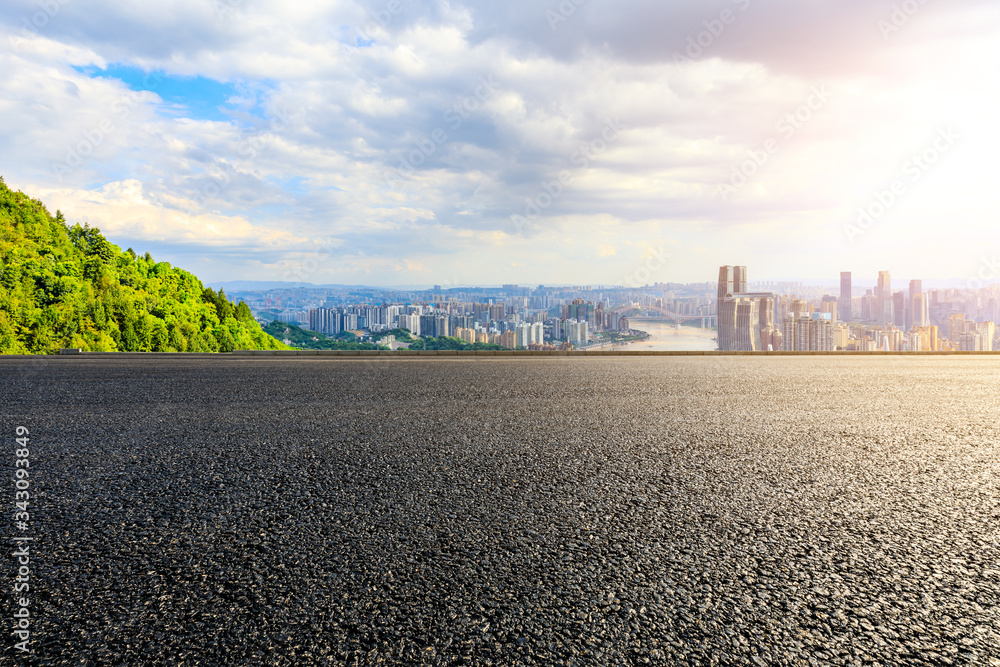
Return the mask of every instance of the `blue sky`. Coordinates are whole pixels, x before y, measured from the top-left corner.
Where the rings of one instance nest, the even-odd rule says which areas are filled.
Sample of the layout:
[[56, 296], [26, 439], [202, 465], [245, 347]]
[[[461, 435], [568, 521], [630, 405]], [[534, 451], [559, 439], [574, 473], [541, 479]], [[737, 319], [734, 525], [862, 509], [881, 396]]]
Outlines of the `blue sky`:
[[232, 118], [232, 114], [227, 112], [232, 98], [238, 98], [239, 94], [235, 85], [217, 81], [201, 76], [182, 76], [172, 75], [162, 70], [148, 71], [136, 66], [112, 64], [103, 69], [96, 66], [74, 66], [75, 70], [92, 78], [106, 78], [121, 82], [132, 91], [147, 91], [157, 94], [163, 101], [162, 113], [169, 116], [181, 116], [198, 120], [226, 121]]
[[744, 263], [758, 280], [830, 280], [846, 269], [860, 278], [886, 269], [902, 279], [979, 279], [997, 266], [995, 161], [1000, 148], [995, 73], [1000, 65], [1000, 7], [984, 0], [929, 3], [870, 0], [687, 0], [665, 3], [648, 0], [490, 3], [427, 0], [318, 2], [291, 8], [247, 0], [171, 0], [143, 7], [117, 0], [94, 4], [56, 0], [45, 8], [30, 0], [12, 0], [0, 8], [0, 172], [8, 183], [62, 210], [68, 219], [99, 225], [112, 240], [178, 264], [211, 281], [249, 279], [371, 284], [621, 283], [650, 271], [650, 281], [712, 281], [719, 264]]

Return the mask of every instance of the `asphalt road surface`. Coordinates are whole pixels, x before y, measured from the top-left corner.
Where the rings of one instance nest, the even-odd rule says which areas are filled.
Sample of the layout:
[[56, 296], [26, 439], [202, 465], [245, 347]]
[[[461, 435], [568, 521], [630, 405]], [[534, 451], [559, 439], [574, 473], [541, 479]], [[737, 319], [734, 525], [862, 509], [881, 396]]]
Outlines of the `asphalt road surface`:
[[[28, 607], [12, 591], [21, 566], [5, 538], [4, 628], [15, 627], [18, 609], [30, 611], [30, 655], [15, 648], [18, 637], [4, 632], [3, 664], [307, 665], [311, 664], [542, 665], [1000, 665], [1000, 357], [777, 357], [445, 358], [81, 357], [0, 360], [4, 484], [2, 535], [31, 538]], [[29, 429], [29, 521], [15, 525], [16, 426]]]

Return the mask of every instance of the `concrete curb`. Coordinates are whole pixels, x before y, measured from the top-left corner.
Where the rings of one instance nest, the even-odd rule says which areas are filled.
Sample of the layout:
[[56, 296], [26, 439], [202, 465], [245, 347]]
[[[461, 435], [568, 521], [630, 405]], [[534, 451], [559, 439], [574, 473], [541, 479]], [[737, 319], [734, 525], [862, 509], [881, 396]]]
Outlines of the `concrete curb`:
[[843, 357], [864, 356], [989, 356], [1000, 355], [1000, 351], [974, 351], [898, 352], [869, 351], [853, 352], [838, 351], [824, 352], [796, 351], [710, 351], [602, 350], [538, 351], [516, 350], [488, 351], [421, 350], [237, 350], [231, 353], [129, 352], [90, 352], [77, 349], [60, 350], [59, 355], [0, 355], [0, 359], [34, 359], [58, 356], [88, 357], [173, 358], [215, 358], [235, 356], [296, 357], [527, 357], [678, 356], [839, 356]]

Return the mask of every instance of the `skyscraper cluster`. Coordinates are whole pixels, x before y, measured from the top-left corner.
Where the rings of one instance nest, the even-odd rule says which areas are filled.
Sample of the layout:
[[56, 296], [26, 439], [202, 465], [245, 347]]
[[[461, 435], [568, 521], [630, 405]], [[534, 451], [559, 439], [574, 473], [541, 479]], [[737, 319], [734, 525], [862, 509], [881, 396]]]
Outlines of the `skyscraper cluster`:
[[773, 349], [774, 339], [774, 294], [767, 292], [748, 292], [747, 287], [747, 270], [745, 266], [726, 266], [720, 267], [718, 290], [718, 345], [720, 350], [729, 351], [752, 351]]
[[[995, 346], [996, 328], [992, 321], [1000, 311], [1000, 299], [981, 296], [954, 302], [962, 293], [957, 290], [935, 290], [928, 294], [924, 292], [922, 280], [910, 280], [907, 291], [893, 291], [890, 271], [880, 271], [874, 288], [861, 297], [855, 297], [851, 272], [840, 273], [840, 298], [829, 295], [811, 301], [791, 295], [748, 292], [746, 286], [747, 272], [744, 266], [722, 266], [720, 270], [718, 286], [719, 350], [865, 351], [884, 350], [936, 351], [947, 350], [990, 351]], [[939, 338], [939, 325], [947, 323], [947, 338]], [[969, 317], [955, 307], [961, 303], [974, 316]]]

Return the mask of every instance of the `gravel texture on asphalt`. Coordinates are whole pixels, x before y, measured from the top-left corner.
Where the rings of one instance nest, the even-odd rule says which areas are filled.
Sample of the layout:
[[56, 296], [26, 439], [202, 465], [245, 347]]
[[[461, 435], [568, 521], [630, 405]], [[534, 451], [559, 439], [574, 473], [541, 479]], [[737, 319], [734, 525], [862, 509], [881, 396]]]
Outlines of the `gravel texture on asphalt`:
[[[389, 358], [190, 358], [181, 357], [0, 359], [0, 394], [8, 471], [14, 470], [14, 426], [31, 429], [32, 649], [31, 664], [307, 665], [311, 664], [542, 665], [1000, 665], [1000, 359], [995, 357]], [[8, 558], [4, 625], [10, 627], [14, 558]], [[5, 484], [3, 504], [13, 507], [13, 484]], [[7, 632], [2, 663], [15, 654]], [[8, 515], [2, 531], [16, 535]]]

